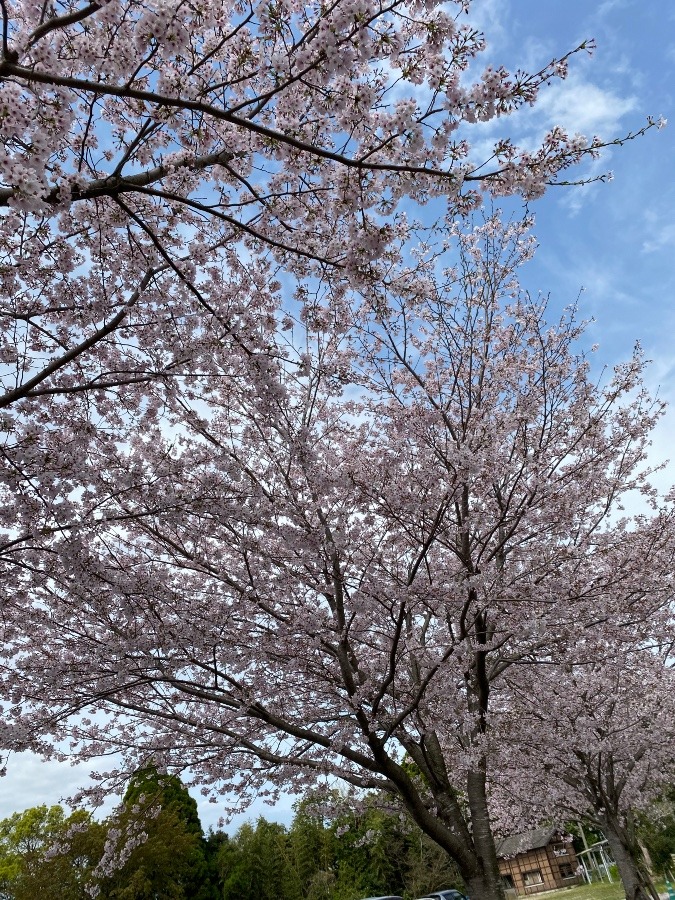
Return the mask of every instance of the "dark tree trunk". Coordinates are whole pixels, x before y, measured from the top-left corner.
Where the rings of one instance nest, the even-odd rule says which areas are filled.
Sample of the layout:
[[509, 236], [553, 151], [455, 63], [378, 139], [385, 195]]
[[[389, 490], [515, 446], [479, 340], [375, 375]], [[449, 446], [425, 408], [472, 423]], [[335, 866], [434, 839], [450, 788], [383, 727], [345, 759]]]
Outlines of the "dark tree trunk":
[[495, 882], [494, 876], [488, 871], [481, 869], [477, 874], [470, 878], [465, 878], [466, 887], [470, 900], [503, 900], [504, 896], [502, 887], [498, 877]]
[[[398, 765], [384, 765], [383, 770], [399, 789], [399, 795], [413, 819], [424, 832], [448, 854], [458, 867], [471, 900], [504, 900], [504, 891], [500, 876], [487, 799], [487, 759], [480, 754], [466, 777], [465, 790], [461, 803], [449, 777], [446, 761], [437, 735], [432, 731], [426, 732], [421, 743], [401, 739], [402, 745], [419, 769], [423, 783], [431, 795], [424, 802], [414, 783]], [[475, 653], [473, 664], [464, 674], [467, 696], [467, 705], [475, 723], [466, 742], [477, 748], [486, 735], [490, 683], [486, 668], [487, 652], [479, 648]], [[478, 644], [487, 645], [490, 639], [485, 613], [478, 613], [474, 623]], [[467, 608], [476, 601], [475, 591], [470, 589]], [[433, 806], [428, 802], [433, 797]]]
[[468, 894], [472, 900], [504, 900], [504, 892], [499, 873], [496, 848], [489, 817], [486, 790], [486, 776], [484, 770], [479, 769], [469, 773], [467, 777], [467, 797], [470, 809], [473, 842], [477, 865], [476, 873], [471, 877], [465, 877]]
[[443, 811], [438, 815], [412, 816], [423, 831], [450, 856], [460, 873], [466, 887], [466, 892], [472, 900], [504, 900], [504, 893], [498, 869], [495, 844], [488, 813], [484, 772], [470, 773], [467, 782], [467, 796], [471, 815], [463, 815], [457, 802], [445, 804]]
[[[485, 769], [480, 767], [467, 774], [465, 798], [469, 806], [468, 810], [459, 803], [453, 789], [437, 790], [435, 794], [435, 810], [420, 802], [411, 792], [399, 795], [404, 802], [412, 818], [425, 834], [448, 854], [457, 867], [465, 884], [467, 893], [472, 900], [504, 900], [504, 893], [499, 873], [495, 845], [488, 811]], [[418, 756], [421, 762], [428, 764], [430, 759]]]
[[626, 900], [658, 900], [658, 894], [653, 885], [641, 850], [637, 841], [631, 833], [631, 829], [622, 823], [616, 815], [604, 815], [598, 818], [615, 860], [617, 867], [626, 895]]
[[[469, 807], [472, 840], [476, 863], [476, 872], [470, 877], [465, 877], [470, 900], [504, 900], [504, 890], [499, 874], [495, 843], [490, 820], [487, 797], [487, 759], [482, 755], [476, 760], [475, 767], [468, 772], [466, 783], [466, 797]], [[486, 613], [476, 614], [474, 626], [478, 646], [472, 667], [465, 673], [468, 709], [475, 717], [475, 726], [471, 739], [477, 746], [489, 730], [487, 721], [490, 690], [490, 681], [487, 671], [487, 653], [480, 647], [486, 645], [490, 638]], [[475, 592], [472, 588], [469, 592], [469, 601], [476, 602]]]

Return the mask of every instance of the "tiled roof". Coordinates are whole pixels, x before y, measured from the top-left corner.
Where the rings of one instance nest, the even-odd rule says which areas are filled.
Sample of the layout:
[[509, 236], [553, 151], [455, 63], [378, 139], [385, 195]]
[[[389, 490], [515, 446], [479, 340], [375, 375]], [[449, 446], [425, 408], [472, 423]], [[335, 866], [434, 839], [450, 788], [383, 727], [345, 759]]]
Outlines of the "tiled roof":
[[512, 857], [536, 849], [544, 847], [549, 843], [557, 832], [554, 827], [549, 826], [510, 836], [497, 843], [496, 849], [498, 858]]

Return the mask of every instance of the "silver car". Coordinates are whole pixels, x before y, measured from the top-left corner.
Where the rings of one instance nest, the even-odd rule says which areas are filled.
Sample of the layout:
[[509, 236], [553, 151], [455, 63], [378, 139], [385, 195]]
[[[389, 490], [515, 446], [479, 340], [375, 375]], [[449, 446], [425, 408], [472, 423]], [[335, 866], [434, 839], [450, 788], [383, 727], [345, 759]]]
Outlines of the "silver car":
[[420, 898], [420, 900], [469, 900], [468, 896], [457, 890], [453, 889], [431, 892], [424, 895], [424, 898]]

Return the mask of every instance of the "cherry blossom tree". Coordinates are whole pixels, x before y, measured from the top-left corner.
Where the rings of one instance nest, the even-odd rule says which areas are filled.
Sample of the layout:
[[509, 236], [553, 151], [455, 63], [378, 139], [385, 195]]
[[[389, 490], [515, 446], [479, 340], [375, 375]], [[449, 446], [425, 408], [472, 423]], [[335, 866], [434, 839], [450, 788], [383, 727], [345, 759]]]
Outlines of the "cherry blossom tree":
[[[495, 768], [499, 773], [492, 790], [501, 796], [501, 807], [508, 810], [512, 822], [525, 807], [541, 816], [584, 818], [603, 833], [608, 842], [629, 900], [658, 900], [636, 832], [635, 817], [673, 781], [673, 703], [672, 632], [663, 633], [659, 642], [648, 645], [619, 640], [608, 647], [604, 635], [579, 636], [574, 662], [537, 670], [536, 691], [527, 668], [506, 675], [511, 698], [509, 713], [513, 729], [511, 746]], [[642, 545], [644, 570], [650, 568], [654, 550], [646, 543]], [[625, 616], [630, 617], [636, 596], [624, 595]], [[509, 778], [509, 771], [517, 772], [517, 778]], [[536, 750], [530, 738], [536, 734]]]
[[[468, 2], [216, 3], [67, 2], [41, 6], [2, 0], [0, 205], [2, 498], [6, 715], [3, 744], [49, 751], [70, 733], [83, 756], [124, 745], [131, 756], [192, 764], [206, 786], [256, 758], [238, 787], [260, 787], [273, 770], [291, 781], [335, 772], [357, 785], [381, 787], [401, 797], [417, 822], [458, 860], [476, 898], [499, 893], [485, 797], [488, 714], [485, 661], [517, 643], [520, 653], [538, 644], [507, 616], [482, 610], [496, 589], [506, 558], [544, 533], [553, 559], [575, 502], [566, 460], [573, 457], [593, 486], [580, 510], [609, 509], [578, 538], [592, 544], [620, 490], [643, 489], [639, 455], [657, 408], [620, 407], [614, 433], [605, 422], [639, 381], [640, 359], [619, 372], [605, 393], [594, 391], [569, 353], [579, 330], [568, 322], [533, 346], [543, 311], [524, 302], [499, 312], [513, 269], [529, 251], [516, 230], [502, 235], [495, 223], [465, 238], [451, 224], [481, 204], [484, 195], [537, 197], [603, 144], [553, 127], [538, 147], [515, 148], [507, 126], [487, 161], [471, 150], [470, 127], [535, 103], [540, 87], [565, 75], [571, 55], [593, 48], [589, 41], [531, 74], [493, 68], [474, 74], [484, 37], [463, 22]], [[438, 261], [411, 247], [419, 206], [441, 200], [447, 247], [461, 243], [464, 269], [440, 274]], [[550, 372], [579, 442], [560, 445], [556, 464], [547, 385]], [[523, 405], [525, 383], [546, 451], [531, 456], [508, 398]], [[446, 695], [461, 736], [460, 763], [434, 727], [427, 731]], [[542, 487], [526, 493], [547, 468], [563, 507], [560, 531], [532, 523], [556, 503]], [[484, 407], [496, 430], [479, 414], [486, 382], [511, 372]], [[406, 752], [423, 772], [423, 789], [401, 767]], [[470, 525], [486, 503], [496, 531]], [[486, 487], [491, 464], [508, 468], [496, 490]], [[298, 285], [293, 302], [281, 299], [281, 282]], [[587, 441], [606, 447], [592, 465]], [[500, 440], [513, 441], [513, 458], [506, 461]], [[456, 791], [469, 796], [468, 822]], [[454, 388], [442, 372], [458, 365]], [[598, 421], [580, 416], [596, 402]], [[516, 379], [511, 356], [525, 367]]]
[[[177, 349], [173, 332], [184, 307], [210, 318], [219, 314], [195, 284], [195, 267], [229, 247], [241, 259], [267, 250], [303, 275], [315, 268], [359, 277], [409, 225], [399, 206], [404, 197], [419, 205], [441, 196], [451, 217], [478, 204], [482, 193], [537, 196], [586, 156], [596, 154], [602, 142], [552, 128], [538, 148], [516, 149], [505, 131], [487, 162], [472, 155], [468, 127], [534, 104], [541, 86], [566, 74], [569, 56], [593, 47], [589, 41], [531, 74], [490, 67], [473, 81], [468, 71], [485, 46], [483, 36], [463, 20], [470, 3], [339, 1], [329, 5], [282, 2], [60, 2], [45, 5], [3, 0], [0, 72], [0, 236], [2, 405], [85, 389], [107, 389], [180, 375], [186, 348]], [[169, 331], [168, 349], [159, 352], [157, 337]]]
[[[14, 602], [5, 606], [5, 654], [1, 675], [6, 744], [87, 758], [118, 750], [125, 761], [107, 775], [114, 782], [146, 762], [191, 772], [206, 791], [233, 791], [241, 801], [337, 776], [357, 788], [378, 789], [401, 801], [414, 821], [457, 862], [473, 899], [500, 897], [488, 791], [495, 759], [509, 734], [505, 677], [514, 670], [546, 671], [555, 661], [580, 666], [584, 635], [603, 636], [608, 651], [670, 629], [672, 514], [649, 485], [645, 456], [651, 430], [663, 410], [640, 386], [644, 363], [639, 352], [599, 385], [576, 347], [585, 330], [570, 311], [555, 326], [545, 323], [546, 304], [523, 295], [515, 275], [534, 250], [524, 222], [503, 227], [496, 216], [468, 231], [448, 228], [444, 258], [422, 246], [406, 266], [400, 260], [359, 307], [339, 282], [308, 280], [289, 303], [262, 274], [254, 291], [220, 298], [249, 312], [247, 341], [228, 329], [205, 336], [209, 366], [197, 377], [147, 385], [143, 428], [119, 415], [116, 434], [93, 434], [62, 524], [33, 531], [15, 555], [21, 567]], [[630, 493], [643, 497], [649, 516], [620, 517], [621, 502]], [[44, 491], [35, 490], [22, 501], [42, 510]]]
[[[449, 221], [479, 205], [484, 194], [536, 196], [602, 147], [601, 139], [568, 134], [554, 124], [539, 146], [516, 148], [509, 138], [508, 117], [535, 103], [541, 87], [565, 75], [572, 55], [592, 50], [592, 40], [529, 73], [476, 67], [486, 41], [466, 20], [469, 3], [338, 1], [332, 4], [189, 2], [59, 2], [45, 5], [3, 0], [0, 58], [0, 417], [3, 503], [0, 563], [17, 579], [16, 553], [30, 547], [30, 535], [72, 523], [71, 494], [81, 489], [90, 436], [114, 435], [150, 405], [163, 403], [156, 387], [210, 372], [213, 344], [235, 342], [246, 355], [262, 352], [250, 322], [258, 313], [257, 290], [282, 266], [288, 278], [329, 278], [363, 290], [385, 278], [421, 207], [434, 197]], [[506, 125], [488, 160], [472, 151], [471, 126], [500, 116]]]
[[[304, 3], [87, 3], [63, 2], [47, 8], [3, 1], [2, 79], [3, 83], [3, 205], [47, 217], [76, 205], [80, 227], [118, 209], [169, 239], [177, 205], [189, 222], [220, 220], [224, 236], [249, 231], [271, 244], [323, 260], [344, 258], [344, 249], [325, 226], [343, 219], [343, 210], [391, 210], [402, 195], [426, 198], [430, 191], [449, 198], [451, 207], [476, 203], [474, 191], [484, 183], [499, 193], [523, 191], [531, 197], [600, 144], [553, 129], [535, 152], [523, 152], [502, 138], [489, 162], [471, 159], [462, 126], [504, 115], [535, 101], [541, 85], [566, 74], [570, 52], [531, 75], [490, 68], [472, 85], [461, 79], [471, 60], [484, 49], [483, 36], [462, 21], [470, 2], [384, 4], [341, 0], [328, 8]], [[593, 48], [587, 41], [575, 51]]]

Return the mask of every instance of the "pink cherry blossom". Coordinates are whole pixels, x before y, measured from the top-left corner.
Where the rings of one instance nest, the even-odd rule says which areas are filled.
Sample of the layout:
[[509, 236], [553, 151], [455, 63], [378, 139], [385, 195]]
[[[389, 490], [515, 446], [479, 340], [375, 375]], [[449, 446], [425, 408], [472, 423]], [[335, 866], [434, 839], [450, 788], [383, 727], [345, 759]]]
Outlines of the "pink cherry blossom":
[[[556, 676], [565, 671], [583, 680], [590, 653], [601, 648], [617, 674], [629, 647], [636, 655], [672, 638], [673, 509], [651, 488], [645, 456], [651, 432], [664, 409], [641, 385], [645, 363], [639, 350], [599, 384], [582, 352], [584, 326], [570, 309], [559, 321], [548, 322], [545, 302], [531, 300], [518, 288], [517, 268], [534, 253], [527, 222], [503, 225], [497, 215], [470, 226], [451, 225], [404, 260], [395, 245], [409, 239], [404, 228], [378, 259], [375, 218], [350, 243], [361, 294], [329, 275], [301, 280], [292, 299], [281, 283], [289, 274], [256, 256], [248, 265], [232, 251], [211, 255], [194, 229], [184, 261], [191, 277], [176, 280], [171, 258], [137, 256], [149, 264], [143, 319], [128, 318], [120, 333], [135, 373], [122, 388], [78, 358], [89, 389], [41, 395], [43, 381], [10, 407], [17, 431], [4, 433], [5, 547], [4, 655], [0, 676], [5, 746], [84, 760], [113, 752], [121, 755], [113, 770], [99, 773], [103, 789], [118, 785], [141, 763], [185, 771], [208, 793], [231, 796], [231, 812], [261, 791], [300, 790], [327, 777], [390, 795], [456, 861], [473, 899], [501, 897], [492, 825], [505, 817], [496, 800], [500, 773], [526, 784], [532, 764], [504, 758], [523, 739], [513, 712], [525, 709], [515, 690], [541, 690], [541, 705], [561, 703]], [[88, 266], [72, 257], [61, 300], [78, 311], [85, 301], [102, 309], [120, 285], [92, 254]], [[648, 513], [631, 516], [620, 508], [627, 495], [641, 496]], [[55, 279], [62, 244], [39, 257]], [[120, 366], [119, 345], [100, 339], [100, 351]], [[547, 761], [548, 737], [537, 732], [531, 747]], [[582, 705], [573, 688], [569, 707], [575, 715]], [[132, 262], [119, 254], [120, 279]]]

